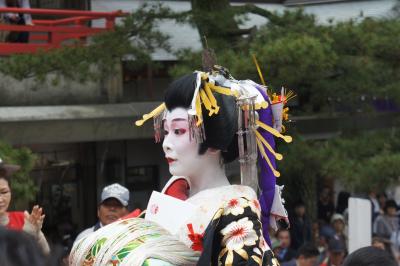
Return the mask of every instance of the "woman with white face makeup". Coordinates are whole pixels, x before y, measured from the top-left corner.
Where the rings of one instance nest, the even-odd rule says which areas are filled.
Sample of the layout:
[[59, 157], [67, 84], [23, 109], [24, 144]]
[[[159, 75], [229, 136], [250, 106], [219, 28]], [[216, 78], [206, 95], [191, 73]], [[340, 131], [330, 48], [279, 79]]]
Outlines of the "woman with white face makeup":
[[264, 254], [271, 254], [262, 234], [260, 218], [260, 206], [258, 202], [256, 193], [249, 187], [240, 185], [230, 185], [225, 172], [224, 164], [233, 161], [238, 155], [237, 134], [237, 113], [235, 97], [222, 95], [214, 94], [219, 106], [218, 115], [208, 116], [208, 110], [204, 110], [202, 117], [205, 137], [200, 144], [192, 135], [189, 115], [197, 77], [197, 73], [185, 76], [172, 83], [165, 95], [166, 114], [163, 123], [164, 134], [163, 149], [169, 165], [170, 173], [174, 176], [184, 176], [188, 182], [190, 187], [187, 201], [198, 207], [199, 211], [189, 219], [181, 229], [178, 235], [180, 240], [194, 250], [202, 252], [199, 260], [198, 265], [257, 265], [271, 263], [271, 256], [264, 256]]
[[[213, 87], [213, 92], [207, 88], [211, 86], [205, 74], [193, 73], [179, 78], [170, 85], [165, 94], [165, 103], [143, 118], [155, 117], [155, 135], [157, 140], [163, 139], [162, 144], [169, 170], [172, 176], [161, 192], [167, 194], [180, 181], [184, 180], [187, 185], [187, 196], [184, 200], [194, 206], [195, 210], [171, 237], [151, 242], [150, 237], [140, 243], [140, 247], [133, 245], [140, 234], [136, 231], [124, 231], [122, 227], [134, 224], [137, 229], [143, 223], [136, 218], [111, 225], [110, 229], [104, 228], [99, 232], [74, 246], [71, 256], [72, 266], [90, 262], [94, 265], [113, 261], [114, 265], [140, 265], [144, 261], [149, 265], [278, 265], [263, 236], [261, 220], [261, 207], [254, 190], [247, 186], [230, 184], [226, 175], [224, 165], [236, 159], [242, 146], [238, 145], [238, 111], [235, 94], [222, 87]], [[144, 251], [149, 253], [145, 260], [133, 259], [143, 256]], [[200, 96], [205, 108], [199, 108]], [[176, 259], [177, 254], [184, 254], [182, 258]], [[144, 121], [138, 121], [136, 125], [141, 125]], [[162, 252], [168, 252], [168, 257]], [[163, 221], [159, 223], [163, 228]], [[129, 239], [135, 235], [136, 239]], [[157, 248], [157, 244], [163, 247]], [[118, 244], [121, 239], [125, 240]]]
[[220, 163], [221, 151], [211, 148], [207, 149], [205, 153], [201, 155], [199, 153], [199, 145], [194, 139], [190, 139], [189, 134], [189, 126], [187, 109], [179, 107], [168, 112], [164, 121], [164, 135], [163, 148], [169, 167], [170, 173], [175, 176], [186, 176], [190, 182], [190, 197], [203, 190], [210, 188], [229, 185], [224, 169]]

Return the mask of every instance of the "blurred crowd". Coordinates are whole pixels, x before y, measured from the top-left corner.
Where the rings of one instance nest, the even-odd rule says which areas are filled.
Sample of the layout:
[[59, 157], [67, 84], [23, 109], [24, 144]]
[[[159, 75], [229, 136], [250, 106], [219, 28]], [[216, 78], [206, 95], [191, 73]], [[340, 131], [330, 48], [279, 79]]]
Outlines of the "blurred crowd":
[[[280, 229], [276, 233], [270, 232], [271, 236], [272, 248], [281, 265], [285, 266], [298, 265], [338, 266], [342, 265], [348, 253], [348, 201], [351, 194], [343, 191], [338, 194], [336, 206], [334, 202], [331, 189], [326, 187], [321, 190], [317, 206], [317, 220], [310, 220], [306, 214], [307, 212], [305, 204], [299, 202], [294, 206], [290, 216], [290, 225], [288, 229]], [[372, 223], [371, 229], [372, 237], [372, 246], [382, 250], [390, 258], [400, 263], [399, 246], [400, 246], [399, 215], [398, 206], [394, 200], [387, 197], [385, 193], [378, 193], [371, 191], [368, 196], [371, 203]], [[314, 258], [311, 264], [294, 263], [301, 253], [305, 253]]]

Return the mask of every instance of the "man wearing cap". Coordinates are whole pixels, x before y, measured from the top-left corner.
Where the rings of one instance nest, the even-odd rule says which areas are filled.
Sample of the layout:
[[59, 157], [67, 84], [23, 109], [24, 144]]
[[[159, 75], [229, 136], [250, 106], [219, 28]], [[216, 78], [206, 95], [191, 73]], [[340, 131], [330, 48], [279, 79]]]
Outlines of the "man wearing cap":
[[84, 237], [97, 230], [101, 227], [109, 224], [119, 219], [128, 214], [128, 209], [127, 209], [129, 198], [129, 190], [117, 183], [113, 184], [105, 187], [102, 192], [101, 196], [101, 200], [97, 213], [99, 221], [93, 226], [84, 230], [77, 236], [76, 241]]
[[331, 224], [334, 229], [335, 233], [334, 232], [333, 238], [342, 241], [343, 244], [346, 248], [347, 251], [347, 244], [346, 227], [346, 223], [343, 215], [337, 213], [333, 215], [331, 219]]

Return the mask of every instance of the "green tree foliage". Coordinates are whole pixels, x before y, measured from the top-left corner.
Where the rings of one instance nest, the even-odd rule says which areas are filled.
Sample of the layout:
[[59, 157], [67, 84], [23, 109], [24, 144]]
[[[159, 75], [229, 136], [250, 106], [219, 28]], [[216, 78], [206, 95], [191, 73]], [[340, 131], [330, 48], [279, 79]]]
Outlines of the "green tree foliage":
[[191, 12], [186, 12], [186, 20], [188, 21], [197, 28], [200, 36], [206, 36], [208, 40], [207, 44], [204, 38], [201, 40], [204, 46], [208, 45], [215, 49], [222, 50], [226, 49], [239, 48], [239, 45], [243, 40], [242, 36], [246, 34], [252, 34], [256, 28], [246, 28], [240, 27], [247, 19], [246, 15], [249, 13], [254, 13], [272, 20], [275, 18], [275, 14], [267, 10], [260, 8], [253, 4], [246, 4], [238, 6], [231, 6], [229, 0], [208, 1], [204, 0], [191, 0], [192, 8]]
[[391, 185], [398, 183], [400, 176], [400, 169], [398, 166], [400, 162], [400, 132], [395, 128], [390, 131], [387, 130], [374, 132], [369, 132], [353, 136], [337, 138], [323, 143], [320, 149], [322, 159], [324, 163], [321, 169], [321, 174], [324, 175], [336, 176], [345, 184], [348, 189], [357, 192], [367, 192], [373, 189], [381, 191]]
[[290, 144], [278, 145], [278, 150], [284, 155], [284, 159], [278, 163], [278, 168], [281, 172], [281, 176], [277, 182], [286, 186], [283, 195], [290, 205], [300, 200], [305, 202], [310, 215], [314, 215], [316, 208], [316, 203], [315, 199], [318, 187], [317, 186], [319, 180], [324, 177], [332, 177], [341, 182], [348, 192], [367, 193], [371, 190], [382, 191], [394, 184], [398, 184], [400, 176], [400, 152], [400, 133], [398, 128], [393, 128], [389, 130], [374, 131], [342, 136], [323, 141], [304, 140], [299, 136], [295, 134], [293, 143]]
[[[252, 59], [252, 54], [256, 55], [266, 79], [267, 85], [273, 89], [278, 89], [282, 86], [293, 89], [297, 92], [300, 105], [298, 109], [299, 113], [331, 112], [342, 110], [354, 112], [362, 110], [368, 111], [372, 100], [376, 98], [388, 98], [399, 103], [400, 97], [400, 68], [399, 61], [400, 55], [399, 42], [400, 20], [396, 18], [388, 18], [376, 19], [369, 18], [325, 25], [318, 24], [314, 16], [305, 13], [301, 9], [294, 11], [286, 11], [281, 14], [274, 14], [269, 17], [269, 22], [258, 30], [230, 45], [230, 50], [223, 45], [215, 47], [218, 63], [229, 67], [233, 75], [238, 78], [251, 78], [259, 81]], [[199, 63], [200, 53], [185, 51], [179, 54], [184, 65], [180, 64], [172, 71], [172, 75], [179, 75], [190, 70], [202, 68]], [[335, 101], [340, 102], [340, 106], [331, 104]]]
[[321, 177], [321, 173], [323, 165], [322, 157], [319, 151], [318, 142], [306, 141], [296, 134], [292, 143], [288, 144], [278, 145], [278, 150], [284, 157], [282, 161], [279, 161], [277, 166], [282, 175], [277, 179], [277, 183], [285, 186], [283, 192], [283, 196], [288, 206], [292, 206], [301, 200], [305, 203], [307, 212], [310, 217], [315, 218], [316, 208], [317, 179]]
[[0, 142], [0, 158], [7, 163], [19, 165], [22, 168], [17, 172], [15, 173], [11, 179], [12, 195], [12, 207], [18, 209], [22, 209], [27, 207], [27, 203], [35, 199], [36, 194], [38, 190], [37, 186], [32, 179], [29, 174], [34, 166], [36, 160], [36, 156], [29, 149], [24, 147], [18, 148], [14, 148], [10, 145], [4, 142]]

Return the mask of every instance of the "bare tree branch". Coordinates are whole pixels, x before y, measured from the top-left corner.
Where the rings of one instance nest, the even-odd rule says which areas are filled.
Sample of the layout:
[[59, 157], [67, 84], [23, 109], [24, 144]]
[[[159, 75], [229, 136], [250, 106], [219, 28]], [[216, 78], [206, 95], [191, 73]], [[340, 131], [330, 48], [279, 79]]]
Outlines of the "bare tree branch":
[[252, 26], [254, 27], [243, 29], [237, 29], [229, 30], [227, 31], [227, 35], [234, 36], [238, 36], [247, 34], [251, 34], [256, 28], [256, 26]]
[[277, 18], [277, 16], [272, 12], [257, 6], [253, 4], [244, 4], [246, 5], [235, 6], [231, 6], [232, 10], [236, 12], [235, 13], [239, 15], [243, 14], [250, 13], [254, 14], [259, 15], [266, 18], [271, 21], [275, 21]]

